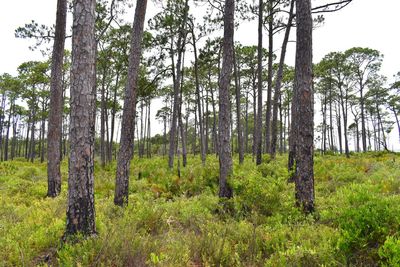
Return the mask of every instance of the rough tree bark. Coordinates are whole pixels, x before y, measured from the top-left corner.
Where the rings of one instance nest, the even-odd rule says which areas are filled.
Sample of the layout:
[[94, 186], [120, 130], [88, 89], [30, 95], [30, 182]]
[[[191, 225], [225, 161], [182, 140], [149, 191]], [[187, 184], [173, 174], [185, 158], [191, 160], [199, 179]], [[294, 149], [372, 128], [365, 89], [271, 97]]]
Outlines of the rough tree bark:
[[258, 51], [257, 58], [257, 63], [258, 67], [257, 71], [258, 77], [258, 90], [257, 94], [258, 98], [257, 109], [257, 116], [255, 128], [255, 140], [256, 162], [257, 165], [261, 164], [262, 160], [262, 45], [263, 13], [263, 0], [260, 0], [259, 3], [258, 26], [258, 44], [257, 51]]
[[66, 235], [72, 235], [79, 232], [85, 235], [91, 235], [96, 234], [94, 196], [94, 128], [90, 126], [94, 124], [94, 113], [95, 97], [94, 93], [96, 49], [95, 40], [95, 0], [74, 0], [73, 23], [72, 54], [71, 79], [71, 102], [70, 125], [70, 154], [69, 165], [67, 221]]
[[266, 113], [265, 124], [265, 152], [270, 154], [271, 144], [271, 108], [272, 104], [271, 103], [272, 93], [273, 59], [273, 34], [274, 29], [273, 25], [274, 17], [273, 0], [269, 0], [268, 5], [269, 12], [268, 25], [268, 46], [269, 44], [268, 53], [268, 70], [267, 93]]
[[296, 199], [298, 204], [306, 214], [314, 211], [314, 183], [313, 160], [313, 132], [314, 128], [313, 115], [313, 85], [312, 62], [312, 27], [311, 4], [311, 0], [304, 0], [302, 1], [296, 1], [297, 23], [296, 61], [295, 64], [295, 90], [298, 92], [294, 95], [299, 99], [294, 103], [298, 104], [296, 108], [297, 131], [296, 154], [295, 158], [296, 162], [295, 184], [296, 194]]
[[125, 98], [123, 110], [121, 135], [120, 144], [120, 148], [118, 153], [116, 177], [116, 184], [114, 201], [115, 205], [128, 205], [129, 176], [130, 162], [133, 155], [134, 128], [136, 108], [137, 82], [138, 82], [139, 68], [141, 53], [141, 47], [143, 32], [146, 9], [147, 4], [147, 0], [138, 0], [136, 5], [135, 16], [132, 31], [131, 48], [129, 60], [129, 65], [127, 83], [125, 89]]
[[47, 144], [48, 163], [47, 167], [48, 183], [48, 189], [47, 196], [54, 197], [60, 193], [61, 189], [61, 176], [60, 169], [61, 153], [60, 148], [61, 144], [62, 124], [62, 106], [63, 88], [62, 84], [63, 76], [63, 62], [66, 25], [67, 0], [57, 0], [57, 7], [56, 23], [55, 34], [55, 38], [53, 46], [53, 50], [51, 71], [50, 100], [48, 125]]
[[219, 85], [219, 143], [219, 164], [220, 168], [219, 187], [219, 198], [230, 198], [234, 195], [232, 189], [228, 182], [232, 174], [232, 158], [230, 144], [230, 118], [231, 114], [230, 97], [230, 93], [229, 86], [230, 88], [231, 75], [233, 64], [234, 16], [235, 0], [225, 0], [224, 25], [223, 54], [222, 60], [223, 59]]

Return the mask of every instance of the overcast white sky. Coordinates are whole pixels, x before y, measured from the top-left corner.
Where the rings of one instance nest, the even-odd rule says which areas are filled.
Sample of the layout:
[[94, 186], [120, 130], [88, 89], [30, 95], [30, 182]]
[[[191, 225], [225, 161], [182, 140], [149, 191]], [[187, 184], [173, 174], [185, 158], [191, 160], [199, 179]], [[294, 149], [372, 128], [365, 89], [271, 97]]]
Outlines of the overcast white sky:
[[[382, 67], [382, 73], [388, 77], [390, 83], [394, 74], [400, 71], [400, 36], [399, 32], [400, 24], [399, 18], [400, 0], [354, 0], [347, 7], [338, 12], [325, 15], [325, 24], [314, 31], [313, 41], [314, 55], [314, 62], [318, 62], [325, 54], [334, 51], [342, 51], [355, 46], [369, 47], [378, 50], [385, 55]], [[27, 48], [34, 42], [28, 40], [16, 39], [13, 31], [33, 19], [40, 23], [51, 25], [55, 23], [56, 0], [2, 0], [0, 4], [0, 74], [5, 72], [16, 75], [16, 69], [22, 62], [41, 59], [41, 53], [32, 51]], [[255, 45], [257, 41], [257, 25], [244, 23], [235, 34], [235, 40], [239, 41], [246, 45]], [[294, 59], [294, 42], [288, 47], [287, 63], [293, 65]], [[394, 129], [390, 138], [391, 147], [399, 148], [397, 133]], [[156, 10], [152, 9], [145, 18], [148, 19]], [[153, 126], [152, 130], [159, 132], [162, 128]], [[276, 41], [275, 48], [280, 47], [280, 41]], [[267, 41], [265, 36], [264, 45]]]

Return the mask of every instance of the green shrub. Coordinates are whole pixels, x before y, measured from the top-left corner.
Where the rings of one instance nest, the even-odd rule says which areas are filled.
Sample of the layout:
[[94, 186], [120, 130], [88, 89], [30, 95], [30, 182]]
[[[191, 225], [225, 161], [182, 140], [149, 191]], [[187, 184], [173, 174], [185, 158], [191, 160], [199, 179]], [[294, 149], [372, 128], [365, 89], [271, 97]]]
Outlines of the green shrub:
[[382, 266], [400, 266], [400, 239], [396, 236], [388, 236], [385, 241], [383, 245], [379, 248], [379, 252], [378, 252]]

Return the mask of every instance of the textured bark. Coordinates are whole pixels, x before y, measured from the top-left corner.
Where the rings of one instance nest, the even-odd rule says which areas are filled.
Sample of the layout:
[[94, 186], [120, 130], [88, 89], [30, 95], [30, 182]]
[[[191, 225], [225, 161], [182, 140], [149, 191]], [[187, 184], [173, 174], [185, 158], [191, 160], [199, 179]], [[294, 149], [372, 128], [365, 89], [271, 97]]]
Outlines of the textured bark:
[[137, 86], [141, 53], [141, 46], [146, 8], [147, 4], [147, 0], [138, 0], [136, 8], [134, 21], [132, 29], [131, 50], [129, 60], [129, 65], [127, 83], [125, 89], [125, 98], [122, 117], [122, 124], [120, 144], [120, 148], [118, 153], [116, 177], [116, 182], [114, 202], [115, 204], [120, 206], [128, 204], [129, 176], [130, 164], [133, 154], [134, 129], [135, 121], [136, 106]]
[[298, 203], [305, 213], [309, 213], [314, 211], [314, 183], [313, 160], [313, 132], [314, 128], [313, 117], [313, 85], [312, 62], [312, 27], [311, 4], [311, 0], [305, 0], [301, 1], [296, 1], [297, 21], [297, 34], [296, 51], [295, 74], [295, 89], [297, 92], [296, 97], [298, 97], [296, 112], [297, 127], [296, 158], [296, 169], [295, 178], [296, 198]]
[[284, 38], [281, 51], [280, 59], [277, 76], [275, 84], [275, 90], [273, 102], [273, 112], [272, 125], [271, 142], [271, 146], [270, 153], [272, 158], [274, 158], [276, 154], [277, 138], [278, 121], [277, 123], [278, 115], [279, 101], [281, 94], [281, 86], [283, 75], [283, 70], [286, 53], [286, 50], [289, 38], [293, 18], [294, 0], [292, 0], [289, 13], [289, 18], [286, 26]]
[[237, 123], [236, 128], [237, 126], [238, 146], [239, 160], [239, 164], [242, 164], [244, 160], [244, 146], [242, 130], [241, 115], [241, 102], [240, 104], [241, 98], [239, 72], [239, 70], [237, 66], [237, 60], [235, 52], [235, 50], [233, 50], [234, 56], [233, 54], [234, 68], [235, 87], [236, 105], [236, 111]]
[[181, 77], [181, 64], [186, 32], [186, 26], [188, 15], [188, 0], [186, 0], [185, 4], [184, 17], [181, 25], [179, 31], [179, 35], [177, 43], [178, 55], [177, 63], [175, 67], [176, 67], [176, 76], [174, 80], [174, 84], [173, 107], [173, 112], [170, 133], [169, 159], [168, 164], [169, 168], [172, 169], [174, 164], [174, 157], [177, 138], [177, 127], [179, 108], [179, 97]]
[[85, 235], [92, 235], [96, 233], [95, 218], [94, 193], [94, 128], [93, 128], [95, 97], [94, 93], [95, 71], [95, 61], [96, 55], [94, 30], [95, 32], [95, 0], [74, 0], [73, 27], [72, 50], [71, 83], [71, 102], [70, 125], [70, 148], [68, 192], [67, 222], [66, 235], [72, 235], [77, 233], [81, 233]]
[[265, 152], [270, 154], [271, 148], [271, 108], [272, 104], [271, 103], [272, 93], [273, 59], [273, 34], [274, 29], [273, 25], [274, 17], [273, 0], [269, 0], [268, 7], [269, 11], [268, 34], [268, 46], [269, 44], [268, 53], [268, 70], [267, 93], [266, 111], [265, 126]]
[[47, 196], [52, 197], [59, 195], [61, 188], [61, 176], [60, 169], [61, 153], [60, 148], [61, 144], [62, 124], [62, 116], [63, 112], [62, 107], [63, 87], [62, 83], [63, 79], [63, 67], [64, 49], [66, 25], [67, 0], [57, 0], [57, 7], [56, 23], [55, 34], [55, 38], [53, 46], [51, 73], [50, 96], [50, 103], [48, 125], [47, 144], [48, 166], [47, 164], [48, 186]]
[[257, 72], [258, 76], [258, 84], [257, 101], [258, 99], [257, 108], [257, 117], [255, 123], [255, 140], [256, 162], [257, 165], [261, 164], [262, 158], [262, 40], [263, 18], [263, 0], [260, 0], [259, 3], [258, 26], [258, 45], [257, 49], [258, 53], [257, 58], [257, 62], [258, 68]]
[[233, 53], [234, 19], [235, 0], [225, 0], [224, 25], [223, 54], [222, 59], [223, 59], [219, 85], [219, 143], [219, 164], [220, 168], [219, 187], [219, 198], [230, 198], [234, 195], [232, 189], [228, 182], [232, 174], [232, 158], [230, 144], [230, 118], [231, 114], [230, 97], [230, 93], [229, 86], [230, 88], [231, 75], [233, 64]]

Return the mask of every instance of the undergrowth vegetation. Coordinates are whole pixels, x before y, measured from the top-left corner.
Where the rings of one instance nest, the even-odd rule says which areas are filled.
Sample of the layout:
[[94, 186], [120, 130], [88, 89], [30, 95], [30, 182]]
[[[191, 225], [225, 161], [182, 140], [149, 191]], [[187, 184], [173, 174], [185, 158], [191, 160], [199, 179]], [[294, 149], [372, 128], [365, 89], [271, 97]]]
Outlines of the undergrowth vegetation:
[[313, 215], [305, 216], [294, 206], [294, 184], [287, 183], [286, 156], [281, 156], [274, 160], [263, 159], [265, 163], [256, 167], [249, 156], [242, 166], [234, 161], [234, 177], [230, 182], [234, 189], [234, 199], [229, 201], [229, 212], [221, 208], [218, 197], [218, 160], [213, 156], [208, 157], [204, 168], [198, 158], [189, 157], [189, 165], [181, 170], [181, 177], [177, 177], [177, 171], [168, 171], [166, 158], [136, 159], [132, 162], [129, 204], [125, 209], [113, 205], [115, 165], [95, 169], [95, 184], [97, 236], [86, 239], [78, 237], [65, 243], [60, 241], [65, 227], [67, 162], [63, 162], [62, 168], [63, 182], [61, 195], [54, 199], [44, 197], [47, 191], [46, 164], [28, 163], [23, 160], [0, 163], [0, 266], [28, 266], [53, 264], [63, 266], [279, 266], [372, 266], [376, 265], [395, 266], [400, 265], [400, 155], [370, 153], [352, 155], [349, 160], [341, 156], [315, 156], [315, 181], [316, 211]]

